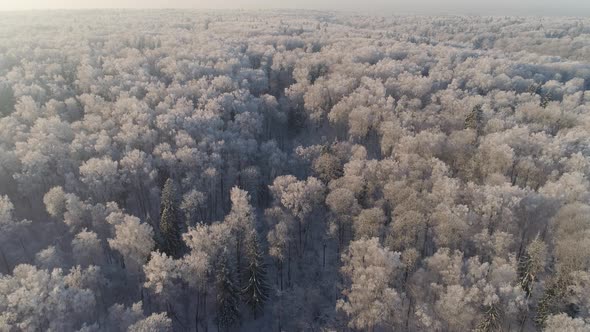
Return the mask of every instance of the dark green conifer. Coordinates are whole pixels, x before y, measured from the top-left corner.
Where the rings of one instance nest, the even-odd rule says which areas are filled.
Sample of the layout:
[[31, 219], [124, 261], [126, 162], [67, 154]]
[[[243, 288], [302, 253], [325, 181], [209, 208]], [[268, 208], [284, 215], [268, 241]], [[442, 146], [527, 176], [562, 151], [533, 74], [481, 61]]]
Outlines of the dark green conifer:
[[475, 330], [477, 332], [490, 332], [497, 331], [501, 330], [502, 315], [502, 311], [498, 304], [491, 304], [493, 305], [486, 306], [483, 320], [480, 322]]
[[482, 105], [476, 105], [472, 110], [465, 120], [465, 128], [468, 129], [472, 129], [476, 131], [477, 132], [477, 136], [480, 136], [482, 132], [483, 128], [483, 110]]
[[256, 232], [252, 232], [249, 237], [246, 246], [246, 257], [248, 265], [245, 271], [245, 285], [242, 289], [242, 293], [244, 301], [250, 308], [255, 318], [258, 313], [261, 312], [263, 307], [269, 296], [270, 288], [267, 281], [267, 268], [264, 262], [263, 255], [258, 240]]
[[174, 182], [169, 178], [166, 182], [162, 191], [161, 200], [161, 211], [159, 228], [161, 237], [160, 242], [160, 247], [161, 251], [172, 257], [178, 258], [182, 252], [182, 247], [181, 232], [179, 224], [179, 217], [177, 204], [176, 193]]
[[227, 330], [238, 323], [240, 318], [239, 305], [239, 290], [235, 285], [232, 272], [229, 265], [226, 252], [222, 257], [216, 272], [216, 298], [217, 316], [214, 318], [219, 330]]
[[12, 113], [14, 109], [16, 103], [16, 99], [15, 99], [13, 90], [11, 86], [7, 84], [0, 84], [0, 117], [6, 116]]

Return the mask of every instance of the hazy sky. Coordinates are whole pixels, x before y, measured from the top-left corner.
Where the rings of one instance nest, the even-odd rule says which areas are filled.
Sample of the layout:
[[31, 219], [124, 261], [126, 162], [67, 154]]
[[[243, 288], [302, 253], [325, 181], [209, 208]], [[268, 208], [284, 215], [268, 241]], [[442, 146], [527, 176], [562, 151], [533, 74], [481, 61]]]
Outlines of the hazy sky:
[[186, 8], [209, 9], [230, 9], [235, 8], [254, 9], [277, 8], [294, 8], [368, 12], [389, 13], [448, 14], [531, 15], [563, 15], [590, 16], [590, 0], [0, 0], [0, 10], [51, 9], [123, 8]]

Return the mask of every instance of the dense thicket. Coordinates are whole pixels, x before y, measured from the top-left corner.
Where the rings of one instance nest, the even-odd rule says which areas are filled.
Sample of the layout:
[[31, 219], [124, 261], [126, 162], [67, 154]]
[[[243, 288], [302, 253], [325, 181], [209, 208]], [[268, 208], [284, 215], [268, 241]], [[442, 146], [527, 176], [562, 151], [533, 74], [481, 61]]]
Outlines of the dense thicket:
[[288, 331], [497, 331], [589, 331], [590, 321], [590, 20], [573, 18], [459, 17], [366, 17], [317, 12], [56, 11], [0, 14], [0, 331], [166, 331], [249, 330]]

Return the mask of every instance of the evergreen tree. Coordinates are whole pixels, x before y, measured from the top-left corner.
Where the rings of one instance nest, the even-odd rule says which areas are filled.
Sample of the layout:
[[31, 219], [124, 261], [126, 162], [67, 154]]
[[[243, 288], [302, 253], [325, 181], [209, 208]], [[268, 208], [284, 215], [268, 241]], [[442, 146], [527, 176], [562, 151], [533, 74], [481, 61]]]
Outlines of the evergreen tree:
[[10, 114], [14, 111], [14, 107], [16, 103], [13, 90], [11, 85], [6, 84], [0, 84], [0, 117], [6, 116]]
[[546, 109], [549, 104], [551, 100], [549, 95], [547, 94], [543, 94], [542, 96], [541, 94], [540, 104], [538, 105], [544, 109]]
[[566, 280], [562, 276], [558, 275], [547, 281], [547, 287], [538, 302], [536, 316], [534, 317], [534, 321], [538, 328], [542, 329], [545, 325], [547, 318], [552, 314], [556, 313], [557, 309], [564, 299], [568, 286]]
[[267, 282], [266, 272], [266, 268], [258, 240], [256, 232], [252, 232], [246, 244], [246, 255], [248, 266], [246, 270], [244, 279], [246, 284], [242, 289], [242, 293], [244, 300], [251, 309], [254, 316], [256, 318], [257, 313], [261, 311], [265, 303], [268, 299], [270, 288]]
[[500, 331], [502, 324], [502, 311], [500, 307], [496, 303], [485, 307], [483, 320], [480, 322], [475, 330], [477, 332], [485, 332]]
[[159, 228], [161, 237], [160, 242], [160, 249], [169, 256], [177, 258], [181, 255], [182, 251], [181, 231], [180, 231], [176, 193], [174, 182], [169, 178], [166, 182], [162, 191], [161, 200], [161, 211]]
[[476, 130], [477, 136], [481, 136], [483, 128], [483, 110], [482, 105], [476, 105], [465, 119], [465, 128], [467, 129], [471, 129]]
[[239, 290], [233, 281], [233, 276], [229, 266], [228, 265], [227, 253], [224, 253], [218, 266], [216, 274], [216, 296], [217, 314], [215, 321], [218, 326], [218, 330], [222, 329], [226, 330], [238, 323], [240, 318], [239, 307]]
[[527, 296], [527, 298], [531, 296], [534, 283], [536, 281], [538, 274], [544, 270], [547, 251], [546, 245], [537, 236], [526, 249], [526, 251], [520, 258], [518, 271], [520, 284]]

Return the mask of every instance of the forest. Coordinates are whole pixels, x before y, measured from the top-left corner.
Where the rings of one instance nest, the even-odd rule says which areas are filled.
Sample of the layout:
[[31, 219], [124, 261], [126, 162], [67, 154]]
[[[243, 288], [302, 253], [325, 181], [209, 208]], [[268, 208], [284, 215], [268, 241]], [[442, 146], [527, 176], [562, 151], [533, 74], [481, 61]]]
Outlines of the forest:
[[589, 332], [590, 323], [590, 18], [447, 16], [366, 16], [336, 12], [279, 10], [92, 10], [0, 12], [0, 331], [111, 332], [216, 331], [370, 331], [508, 331]]

